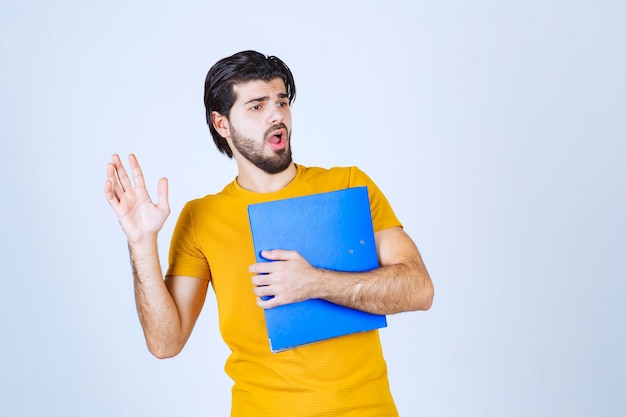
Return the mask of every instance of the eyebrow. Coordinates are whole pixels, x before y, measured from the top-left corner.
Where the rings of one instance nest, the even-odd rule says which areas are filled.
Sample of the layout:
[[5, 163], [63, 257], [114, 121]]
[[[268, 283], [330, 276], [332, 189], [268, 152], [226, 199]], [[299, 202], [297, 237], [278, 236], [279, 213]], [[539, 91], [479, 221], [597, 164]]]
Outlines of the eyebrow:
[[[268, 101], [270, 97], [268, 96], [262, 96], [264, 97], [260, 97], [251, 99], [244, 103], [244, 105], [261, 102]], [[280, 99], [288, 98], [289, 97], [287, 93], [279, 93], [278, 96], [279, 100]]]

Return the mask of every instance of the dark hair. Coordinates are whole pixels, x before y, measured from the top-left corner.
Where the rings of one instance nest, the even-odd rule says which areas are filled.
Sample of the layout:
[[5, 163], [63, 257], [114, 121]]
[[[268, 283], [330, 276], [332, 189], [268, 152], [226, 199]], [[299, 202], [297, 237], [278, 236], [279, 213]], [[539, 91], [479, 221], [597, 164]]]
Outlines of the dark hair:
[[232, 107], [236, 99], [233, 89], [234, 84], [256, 80], [270, 81], [276, 78], [283, 79], [290, 104], [295, 100], [296, 90], [292, 73], [285, 63], [275, 56], [267, 56], [255, 51], [250, 50], [240, 52], [220, 60], [210, 68], [205, 80], [204, 99], [206, 111], [206, 119], [213, 139], [219, 151], [232, 158], [232, 152], [226, 140], [216, 130], [212, 122], [212, 112], [216, 111], [228, 118]]

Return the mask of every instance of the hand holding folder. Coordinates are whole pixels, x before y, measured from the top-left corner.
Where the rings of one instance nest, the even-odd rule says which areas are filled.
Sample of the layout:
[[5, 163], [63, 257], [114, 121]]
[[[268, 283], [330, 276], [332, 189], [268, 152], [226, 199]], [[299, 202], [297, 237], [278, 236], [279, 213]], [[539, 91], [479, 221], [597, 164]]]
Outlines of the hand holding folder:
[[[342, 190], [251, 205], [248, 209], [250, 223], [257, 262], [269, 262], [261, 256], [261, 250], [281, 249], [298, 251], [313, 267], [346, 272], [362, 272], [377, 268], [378, 264], [367, 187], [357, 187]], [[386, 327], [386, 317], [352, 309], [319, 299], [310, 300], [284, 305], [265, 310], [266, 321], [271, 351], [276, 352], [334, 337]]]

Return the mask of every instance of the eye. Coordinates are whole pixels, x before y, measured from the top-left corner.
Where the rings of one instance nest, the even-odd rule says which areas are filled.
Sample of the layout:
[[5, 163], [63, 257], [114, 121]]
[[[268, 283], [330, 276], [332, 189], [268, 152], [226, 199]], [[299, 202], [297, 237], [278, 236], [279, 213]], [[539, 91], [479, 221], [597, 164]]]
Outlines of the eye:
[[284, 107], [288, 106], [288, 103], [283, 101], [282, 101], [278, 103], [279, 108], [280, 107]]
[[261, 109], [261, 105], [259, 104], [252, 106], [250, 109], [254, 111], [259, 110]]

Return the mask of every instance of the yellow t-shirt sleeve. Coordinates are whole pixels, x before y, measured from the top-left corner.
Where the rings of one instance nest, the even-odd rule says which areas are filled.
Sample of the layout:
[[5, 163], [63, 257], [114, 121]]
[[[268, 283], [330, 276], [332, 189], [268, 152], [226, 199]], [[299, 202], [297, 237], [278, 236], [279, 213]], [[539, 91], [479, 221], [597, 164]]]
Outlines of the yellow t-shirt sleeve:
[[352, 167], [350, 174], [350, 187], [363, 186], [367, 186], [370, 203], [374, 233], [392, 227], [398, 226], [402, 227], [402, 224], [396, 216], [386, 197], [370, 177], [364, 172], [357, 167]]
[[191, 203], [187, 203], [184, 207], [177, 221], [172, 237], [169, 254], [169, 265], [166, 276], [188, 276], [208, 280], [210, 279], [210, 268], [197, 234], [195, 227], [193, 214]]

